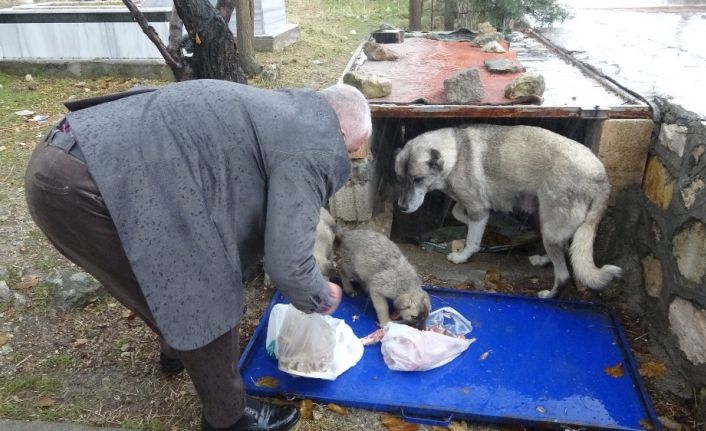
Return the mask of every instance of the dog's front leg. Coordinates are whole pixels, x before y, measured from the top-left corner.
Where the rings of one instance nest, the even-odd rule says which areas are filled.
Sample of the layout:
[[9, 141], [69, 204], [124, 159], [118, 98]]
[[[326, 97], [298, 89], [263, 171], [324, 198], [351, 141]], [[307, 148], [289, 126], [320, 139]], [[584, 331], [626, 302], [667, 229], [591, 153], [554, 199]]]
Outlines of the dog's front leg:
[[384, 327], [390, 320], [388, 303], [386, 298], [378, 293], [374, 289], [370, 289], [370, 297], [376, 312], [378, 320], [380, 327]]
[[[482, 238], [489, 216], [489, 211], [477, 213], [469, 213], [467, 217], [467, 222], [468, 230], [465, 245], [463, 250], [457, 252], [453, 252], [447, 255], [447, 259], [454, 263], [459, 264], [465, 262], [475, 253], [479, 250]], [[456, 208], [461, 205], [456, 204], [452, 213], [456, 211]]]

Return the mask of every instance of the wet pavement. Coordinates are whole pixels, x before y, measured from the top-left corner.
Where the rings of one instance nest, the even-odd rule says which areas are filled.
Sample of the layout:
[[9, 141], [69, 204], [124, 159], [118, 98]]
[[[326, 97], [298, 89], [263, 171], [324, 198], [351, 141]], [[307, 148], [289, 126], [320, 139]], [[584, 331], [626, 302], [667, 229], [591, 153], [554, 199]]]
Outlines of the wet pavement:
[[589, 2], [584, 0], [563, 0], [575, 16], [567, 21], [539, 31], [556, 44], [571, 52], [577, 59], [590, 64], [628, 88], [647, 98], [662, 96], [706, 118], [706, 1], [612, 0], [598, 0]]

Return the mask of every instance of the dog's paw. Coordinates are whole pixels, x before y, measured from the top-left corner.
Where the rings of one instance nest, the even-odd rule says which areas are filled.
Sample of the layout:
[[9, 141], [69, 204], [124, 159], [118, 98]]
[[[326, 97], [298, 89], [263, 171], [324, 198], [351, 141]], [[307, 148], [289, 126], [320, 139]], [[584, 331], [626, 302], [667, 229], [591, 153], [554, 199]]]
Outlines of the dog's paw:
[[448, 260], [456, 264], [464, 263], [468, 260], [470, 256], [467, 256], [465, 253], [461, 252], [453, 252], [449, 254], [448, 253], [447, 258]]
[[530, 263], [534, 266], [543, 266], [548, 264], [552, 261], [551, 260], [547, 255], [533, 255], [529, 257], [529, 259]]
[[554, 292], [551, 290], [543, 290], [538, 292], [537, 296], [542, 299], [548, 299], [553, 298], [556, 296], [556, 292]]

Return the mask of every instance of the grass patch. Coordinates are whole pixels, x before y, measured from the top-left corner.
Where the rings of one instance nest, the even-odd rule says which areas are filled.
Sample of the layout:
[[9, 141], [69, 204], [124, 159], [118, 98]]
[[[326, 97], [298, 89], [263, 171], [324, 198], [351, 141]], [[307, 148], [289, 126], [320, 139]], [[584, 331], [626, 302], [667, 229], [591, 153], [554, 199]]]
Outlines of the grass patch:
[[74, 359], [71, 355], [63, 353], [56, 354], [52, 354], [48, 355], [44, 362], [46, 366], [54, 369], [63, 370], [69, 368], [74, 365]]
[[24, 392], [34, 392], [43, 395], [50, 395], [55, 394], [61, 389], [62, 385], [58, 379], [47, 376], [27, 376], [20, 375], [9, 377], [0, 377], [0, 390], [4, 396], [8, 396], [17, 395]]
[[30, 296], [33, 304], [36, 308], [41, 309], [46, 309], [50, 305], [53, 292], [53, 288], [45, 281], [40, 281], [36, 287], [31, 290]]

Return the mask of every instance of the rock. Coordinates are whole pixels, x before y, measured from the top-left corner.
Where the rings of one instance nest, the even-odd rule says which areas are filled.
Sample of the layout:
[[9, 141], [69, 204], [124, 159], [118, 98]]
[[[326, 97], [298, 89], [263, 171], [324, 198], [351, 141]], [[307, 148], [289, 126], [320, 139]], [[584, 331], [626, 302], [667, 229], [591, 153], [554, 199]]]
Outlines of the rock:
[[494, 59], [492, 60], [485, 60], [484, 64], [487, 70], [492, 73], [515, 73], [520, 72], [524, 69], [513, 62], [507, 59]]
[[669, 305], [669, 321], [671, 331], [677, 336], [680, 349], [682, 350], [689, 361], [694, 365], [698, 365], [706, 363], [706, 310], [700, 308], [690, 301], [678, 297]]
[[0, 280], [0, 303], [6, 301], [12, 297], [12, 293], [7, 284], [4, 280]]
[[67, 271], [61, 271], [54, 274], [45, 281], [54, 289], [53, 302], [56, 307], [63, 311], [67, 311], [73, 308], [84, 306], [93, 301], [104, 292], [103, 288], [94, 278], [87, 273], [83, 272], [72, 273]]
[[274, 64], [269, 64], [264, 67], [261, 73], [260, 77], [262, 81], [267, 82], [273, 82], [279, 80], [280, 74], [278, 66]]
[[7, 280], [8, 275], [9, 277], [9, 272], [7, 268], [3, 266], [0, 266], [0, 280]]
[[706, 184], [701, 178], [697, 178], [681, 191], [681, 195], [685, 206], [687, 209], [691, 209], [698, 197], [699, 192], [705, 188]]
[[13, 348], [7, 344], [6, 344], [0, 347], [0, 356], [3, 356], [8, 355], [8, 354], [13, 352]]
[[657, 156], [651, 156], [648, 160], [643, 182], [643, 190], [647, 198], [655, 205], [663, 209], [667, 209], [670, 205], [672, 199], [674, 186], [674, 179]]
[[706, 225], [698, 221], [687, 225], [675, 236], [672, 241], [674, 254], [680, 274], [687, 280], [696, 284], [702, 284], [706, 271]]
[[372, 41], [367, 41], [363, 47], [363, 51], [368, 59], [368, 60], [373, 61], [394, 61], [399, 59], [398, 54], [386, 46]]
[[542, 75], [531, 73], [526, 73], [514, 79], [505, 87], [505, 97], [512, 100], [522, 99], [530, 101], [537, 100], [541, 102], [543, 94], [545, 90], [545, 83]]
[[390, 24], [386, 23], [384, 23], [380, 25], [379, 30], [383, 31], [390, 30], [399, 30], [399, 28]]
[[18, 293], [14, 293], [13, 297], [14, 301], [14, 305], [17, 307], [24, 307], [27, 303], [27, 299], [22, 295]]
[[683, 430], [683, 426], [672, 419], [666, 416], [660, 416], [658, 419], [665, 428], [670, 431], [681, 431]]
[[497, 53], [502, 53], [506, 52], [502, 45], [496, 41], [492, 41], [482, 46], [481, 50], [482, 52]]
[[477, 46], [483, 46], [490, 42], [499, 42], [504, 40], [504, 34], [497, 32], [491, 32], [489, 33], [482, 33], [475, 37], [471, 43]]
[[30, 82], [34, 80], [34, 79], [31, 74], [26, 74], [25, 77], [25, 81]]
[[685, 149], [688, 130], [686, 126], [675, 124], [663, 124], [661, 127], [658, 142], [662, 145], [668, 148], [678, 156], [682, 157]]
[[478, 32], [481, 33], [493, 33], [497, 31], [495, 27], [493, 26], [488, 22], [483, 22], [478, 25]]
[[464, 104], [481, 101], [485, 95], [482, 83], [480, 79], [480, 74], [477, 68], [470, 68], [460, 71], [448, 78], [444, 82], [444, 89], [448, 102], [452, 104]]
[[661, 262], [656, 258], [650, 255], [648, 255], [642, 259], [644, 286], [647, 293], [650, 297], [659, 298], [660, 296], [663, 285], [663, 276]]
[[347, 72], [343, 78], [343, 82], [359, 89], [364, 95], [368, 99], [382, 98], [388, 96], [391, 92], [392, 83], [390, 79], [380, 75], [372, 73], [360, 72]]

